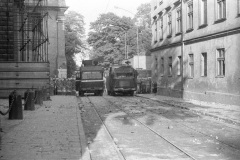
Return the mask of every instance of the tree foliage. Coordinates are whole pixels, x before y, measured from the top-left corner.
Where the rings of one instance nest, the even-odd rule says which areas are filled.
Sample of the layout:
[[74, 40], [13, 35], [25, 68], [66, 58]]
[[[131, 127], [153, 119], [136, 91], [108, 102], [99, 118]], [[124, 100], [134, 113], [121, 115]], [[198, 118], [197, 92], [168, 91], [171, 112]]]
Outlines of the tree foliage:
[[85, 30], [84, 27], [84, 17], [79, 13], [74, 11], [70, 11], [66, 14], [65, 15], [66, 20], [65, 23], [65, 52], [67, 63], [67, 76], [70, 77], [71, 77], [74, 72], [76, 68], [76, 63], [74, 60], [75, 54], [84, 54], [84, 50], [86, 49], [86, 45], [84, 39]]
[[[113, 62], [117, 62], [122, 60], [125, 58], [125, 54], [128, 53], [128, 57], [130, 58], [134, 55], [138, 55], [137, 48], [137, 33], [138, 35], [138, 42], [139, 52], [143, 54], [148, 53], [150, 49], [149, 45], [151, 40], [151, 33], [149, 29], [150, 24], [149, 19], [151, 22], [150, 15], [150, 4], [141, 5], [138, 9], [138, 12], [132, 20], [130, 17], [120, 17], [110, 12], [105, 14], [101, 14], [96, 21], [91, 23], [90, 26], [91, 31], [89, 32], [87, 41], [92, 48], [91, 53], [93, 58], [101, 59], [102, 61]], [[137, 26], [136, 22], [140, 20], [142, 23]]]

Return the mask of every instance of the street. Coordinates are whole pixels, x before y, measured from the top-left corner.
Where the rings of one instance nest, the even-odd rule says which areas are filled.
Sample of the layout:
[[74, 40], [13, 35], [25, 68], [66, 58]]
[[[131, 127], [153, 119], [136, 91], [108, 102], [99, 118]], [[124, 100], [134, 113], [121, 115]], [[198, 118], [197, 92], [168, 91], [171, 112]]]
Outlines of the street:
[[90, 96], [81, 97], [69, 96], [52, 96], [50, 101], [45, 101], [43, 106], [37, 106], [36, 111], [24, 111], [24, 120], [8, 120], [7, 117], [1, 117], [1, 123], [3, 132], [1, 133], [0, 158], [3, 160], [39, 160], [46, 159], [96, 160], [150, 160], [171, 159], [178, 160], [182, 159], [207, 160], [238, 160], [240, 157], [240, 139], [239, 134], [240, 128], [238, 124], [233, 124], [218, 120], [209, 116], [196, 113], [186, 109], [178, 107], [174, 107], [151, 99], [138, 96]]
[[159, 159], [200, 159], [204, 160], [209, 159], [214, 160], [239, 159], [240, 155], [239, 148], [240, 150], [239, 128], [231, 127], [230, 125], [221, 123], [215, 120], [210, 120], [208, 116], [204, 116], [193, 113], [183, 109], [171, 107], [152, 100], [144, 99], [140, 97], [117, 96], [113, 97], [110, 96], [100, 97], [89, 96], [78, 98], [82, 115], [84, 130], [87, 138], [88, 148], [91, 159], [97, 160], [108, 159], [120, 159], [135, 160], [148, 159], [152, 160]]

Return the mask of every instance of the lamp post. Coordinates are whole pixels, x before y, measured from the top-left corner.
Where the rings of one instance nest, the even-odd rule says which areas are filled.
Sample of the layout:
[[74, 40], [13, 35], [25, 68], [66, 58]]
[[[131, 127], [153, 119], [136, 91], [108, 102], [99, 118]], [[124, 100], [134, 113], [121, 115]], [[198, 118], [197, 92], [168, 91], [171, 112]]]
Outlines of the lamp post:
[[[139, 51], [138, 38], [139, 38], [138, 31], [138, 25], [136, 25], [137, 27], [137, 49], [138, 63], [138, 69], [139, 67]], [[135, 14], [125, 9], [115, 6], [114, 7], [114, 8], [123, 10], [127, 12], [133, 14], [131, 15], [135, 15]], [[125, 46], [126, 44], [126, 32], [125, 34]], [[125, 47], [126, 49], [126, 46]], [[126, 54], [126, 51], [125, 52]], [[127, 56], [126, 55], [126, 57], [127, 57]]]

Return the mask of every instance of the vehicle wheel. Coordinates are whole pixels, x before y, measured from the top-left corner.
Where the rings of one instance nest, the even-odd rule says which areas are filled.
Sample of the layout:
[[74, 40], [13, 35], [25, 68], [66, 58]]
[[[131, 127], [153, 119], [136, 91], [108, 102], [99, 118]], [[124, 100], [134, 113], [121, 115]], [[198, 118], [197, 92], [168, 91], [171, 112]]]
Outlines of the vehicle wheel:
[[134, 91], [131, 91], [130, 94], [130, 96], [134, 96]]
[[116, 94], [113, 90], [112, 95], [112, 96], [116, 96]]
[[83, 97], [84, 96], [84, 92], [79, 92], [79, 96]]
[[103, 91], [100, 91], [99, 96], [103, 96]]
[[110, 95], [110, 91], [107, 91], [107, 94]]

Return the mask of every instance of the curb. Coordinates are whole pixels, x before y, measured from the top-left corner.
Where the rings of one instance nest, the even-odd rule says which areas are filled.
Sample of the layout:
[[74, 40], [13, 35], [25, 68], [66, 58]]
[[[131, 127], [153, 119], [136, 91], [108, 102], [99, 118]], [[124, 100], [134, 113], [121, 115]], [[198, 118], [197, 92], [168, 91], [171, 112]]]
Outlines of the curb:
[[77, 98], [76, 96], [77, 101], [76, 99], [77, 103], [76, 110], [76, 112], [78, 128], [79, 135], [79, 139], [81, 147], [81, 159], [79, 160], [91, 160], [90, 151], [89, 151], [86, 139], [84, 130], [82, 121], [80, 108], [78, 99]]
[[[134, 95], [137, 97], [141, 97], [146, 99], [150, 99], [161, 103], [175, 107], [176, 107], [190, 111], [196, 113], [203, 115], [204, 115], [217, 119], [221, 120], [228, 123], [232, 123], [231, 124], [240, 126], [240, 122], [227, 118], [220, 116], [219, 116], [212, 114], [201, 111], [195, 109], [191, 109], [188, 107], [183, 106], [174, 104], [168, 103], [164, 101], [159, 100], [154, 98], [147, 97], [138, 95]], [[191, 103], [192, 105], [196, 105], [192, 103]], [[189, 103], [191, 102], [187, 102]]]

